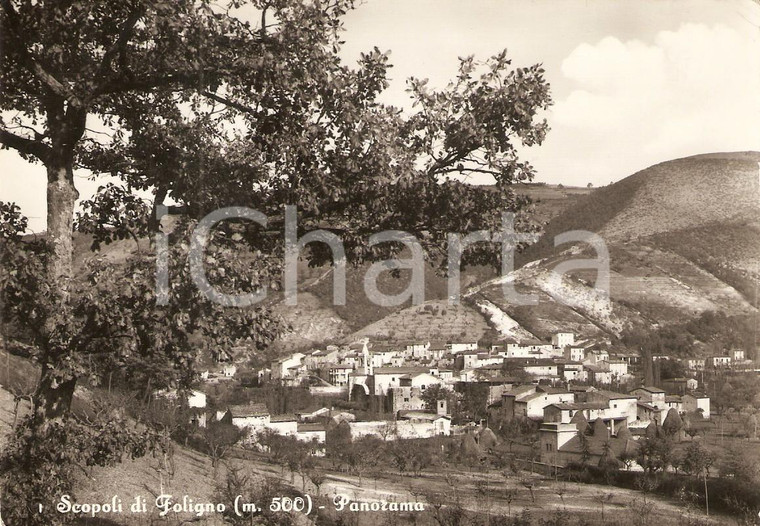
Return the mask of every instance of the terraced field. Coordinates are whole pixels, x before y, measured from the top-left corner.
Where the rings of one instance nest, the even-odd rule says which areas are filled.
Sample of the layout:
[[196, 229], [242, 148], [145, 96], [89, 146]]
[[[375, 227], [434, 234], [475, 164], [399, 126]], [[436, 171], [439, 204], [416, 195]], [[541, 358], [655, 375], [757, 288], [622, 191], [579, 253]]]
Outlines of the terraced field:
[[420, 305], [407, 308], [386, 317], [352, 334], [348, 339], [356, 339], [367, 336], [373, 339], [400, 341], [418, 340], [429, 341], [437, 340], [441, 341], [476, 341], [481, 339], [490, 328], [482, 314], [469, 306], [463, 304], [457, 305], [448, 305], [447, 300], [433, 300]]

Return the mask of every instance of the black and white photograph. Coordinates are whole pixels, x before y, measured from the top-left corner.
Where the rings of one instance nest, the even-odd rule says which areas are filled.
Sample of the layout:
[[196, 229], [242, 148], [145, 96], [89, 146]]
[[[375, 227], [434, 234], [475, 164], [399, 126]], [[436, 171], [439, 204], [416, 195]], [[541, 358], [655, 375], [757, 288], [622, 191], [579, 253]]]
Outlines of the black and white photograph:
[[0, 0], [0, 526], [652, 526], [760, 526], [760, 0]]

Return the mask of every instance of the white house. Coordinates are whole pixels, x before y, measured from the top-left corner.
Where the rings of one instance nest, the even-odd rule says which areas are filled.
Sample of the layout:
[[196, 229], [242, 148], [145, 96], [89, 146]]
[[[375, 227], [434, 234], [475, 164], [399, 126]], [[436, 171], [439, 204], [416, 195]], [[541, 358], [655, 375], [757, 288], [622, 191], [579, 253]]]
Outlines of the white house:
[[349, 375], [354, 369], [352, 366], [344, 364], [331, 364], [328, 369], [329, 380], [332, 385], [337, 386], [347, 386], [349, 382]]
[[544, 408], [544, 422], [560, 423], [565, 424], [576, 423], [581, 416], [588, 422], [601, 419], [611, 434], [616, 434], [619, 427], [635, 422], [638, 417], [636, 398], [626, 399], [621, 399], [604, 397], [599, 399], [573, 403], [553, 404]]
[[462, 352], [477, 350], [478, 348], [478, 341], [474, 342], [469, 342], [449, 343], [446, 345], [449, 352], [456, 354]]
[[538, 391], [521, 399], [514, 402], [514, 415], [539, 420], [543, 419], [544, 413], [544, 408], [552, 404], [573, 403], [575, 398], [573, 393], [555, 390], [551, 389], [546, 391]]
[[383, 367], [374, 369], [372, 379], [366, 381], [367, 384], [374, 383], [374, 391], [370, 394], [379, 395], [385, 395], [390, 387], [401, 387], [403, 377], [409, 378], [409, 375], [414, 375], [420, 373], [428, 373], [430, 368], [412, 367]]
[[528, 358], [533, 356], [532, 352], [530, 347], [524, 347], [517, 342], [508, 342], [505, 349], [499, 353], [506, 358]]
[[451, 383], [454, 378], [453, 370], [449, 369], [440, 369], [434, 374], [437, 376], [445, 383]]
[[299, 368], [303, 367], [305, 370], [305, 366], [302, 362], [305, 355], [297, 352], [289, 356], [280, 359], [272, 363], [271, 372], [271, 378], [274, 380], [283, 380], [287, 378], [290, 378], [299, 373]]
[[574, 333], [570, 332], [556, 332], [552, 337], [552, 345], [557, 348], [561, 348], [563, 349], [566, 347], [575, 345], [575, 337]]
[[601, 402], [607, 404], [607, 410], [602, 416], [606, 419], [615, 419], [613, 420], [625, 419], [629, 424], [637, 419], [637, 403], [638, 399], [635, 394], [626, 394], [603, 390], [594, 390], [586, 393], [585, 397], [588, 402]]
[[297, 435], [298, 421], [297, 416], [290, 414], [286, 414], [284, 415], [280, 415], [270, 416], [270, 421], [264, 425], [265, 427], [282, 435]]
[[602, 362], [604, 367], [605, 365], [612, 375], [614, 380], [615, 379], [619, 380], [629, 375], [628, 374], [628, 363], [623, 360], [610, 359], [606, 363]]
[[560, 366], [559, 368], [562, 372], [561, 376], [567, 381], [583, 382], [587, 381], [587, 374], [582, 363], [573, 361], [566, 361], [562, 362], [558, 362]]
[[665, 397], [665, 405], [667, 406], [668, 410], [672, 409], [676, 409], [679, 414], [684, 412], [683, 409], [683, 405], [681, 397], [676, 395], [669, 395]]
[[313, 441], [319, 444], [324, 444], [326, 439], [326, 428], [323, 424], [315, 423], [303, 423], [297, 425], [296, 439], [306, 442], [311, 442]]
[[600, 362], [605, 361], [609, 361], [609, 355], [608, 351], [596, 349], [596, 350], [587, 351], [585, 356], [584, 363], [595, 365], [599, 365]]
[[640, 399], [647, 402], [658, 403], [664, 403], [666, 394], [665, 390], [652, 386], [641, 386], [630, 391], [630, 394], [637, 396]]
[[540, 360], [536, 360], [535, 362], [526, 364], [523, 368], [526, 373], [536, 376], [545, 377], [553, 377], [558, 376], [558, 364], [549, 359], [544, 359]]
[[707, 359], [707, 363], [709, 367], [716, 368], [720, 368], [729, 367], [731, 364], [731, 356], [712, 356]]
[[223, 417], [219, 418], [220, 411], [217, 415], [218, 420], [228, 419], [231, 424], [241, 429], [248, 428], [251, 436], [254, 436], [259, 432], [264, 430], [270, 422], [271, 416], [265, 404], [261, 403], [254, 403], [245, 405], [233, 405], [228, 407], [227, 411], [221, 413]]
[[408, 356], [417, 358], [421, 357], [424, 352], [430, 347], [430, 341], [424, 342], [422, 341], [408, 342], [405, 347], [405, 352]]
[[689, 359], [683, 360], [687, 368], [693, 370], [700, 370], [704, 369], [705, 360], [700, 358], [691, 358]]
[[710, 399], [708, 396], [700, 394], [691, 394], [689, 393], [682, 396], [683, 410], [686, 413], [701, 412], [704, 419], [710, 419]]
[[419, 388], [423, 391], [427, 388], [434, 385], [439, 385], [443, 383], [443, 380], [439, 377], [427, 372], [416, 372], [401, 376], [400, 384], [403, 386], [407, 386], [415, 388]]
[[563, 355], [565, 359], [572, 361], [581, 362], [585, 360], [585, 348], [569, 346], [564, 348]]
[[613, 376], [611, 372], [603, 367], [598, 365], [585, 365], [584, 368], [588, 376], [588, 381], [595, 384], [610, 385], [613, 381]]
[[323, 350], [321, 349], [316, 349], [306, 356], [304, 358], [304, 363], [309, 370], [318, 369], [328, 364], [337, 362], [339, 359], [339, 349], [333, 346], [329, 346], [333, 348]]

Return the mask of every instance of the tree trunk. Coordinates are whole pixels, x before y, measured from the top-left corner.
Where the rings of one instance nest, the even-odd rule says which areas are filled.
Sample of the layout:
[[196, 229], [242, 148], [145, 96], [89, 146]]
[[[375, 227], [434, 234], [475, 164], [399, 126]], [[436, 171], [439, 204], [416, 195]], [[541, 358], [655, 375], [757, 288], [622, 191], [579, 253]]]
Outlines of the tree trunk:
[[[47, 166], [47, 238], [50, 249], [46, 264], [46, 273], [54, 307], [45, 328], [48, 339], [60, 322], [56, 322], [56, 315], [67, 316], [71, 280], [73, 275], [73, 224], [74, 208], [78, 193], [74, 185], [72, 161], [52, 162]], [[55, 370], [69, 351], [53, 343], [42, 350], [41, 363], [41, 374], [35, 395], [35, 419], [38, 423], [62, 416], [67, 413], [70, 408], [77, 379], [63, 376]]]
[[61, 302], [68, 302], [69, 285], [73, 272], [73, 226], [74, 208], [78, 193], [74, 185], [72, 163], [55, 163], [47, 168], [47, 237], [51, 250], [47, 263], [47, 276], [50, 284], [54, 286]]

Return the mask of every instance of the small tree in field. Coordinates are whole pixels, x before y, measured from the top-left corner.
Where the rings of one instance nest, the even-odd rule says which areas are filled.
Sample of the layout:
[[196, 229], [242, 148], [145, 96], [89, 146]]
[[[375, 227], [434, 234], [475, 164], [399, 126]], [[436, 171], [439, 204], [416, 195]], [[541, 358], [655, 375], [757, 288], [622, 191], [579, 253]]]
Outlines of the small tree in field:
[[[21, 221], [4, 224], [0, 267], [3, 325], [32, 347], [41, 374], [33, 396], [33, 411], [1, 456], [3, 509], [12, 524], [52, 524], [64, 520], [53, 512], [38, 514], [37, 500], [71, 491], [76, 465], [116, 461], [123, 454], [144, 454], [150, 433], [115, 429], [112, 421], [84, 424], [70, 411], [75, 388], [81, 382], [96, 384], [113, 371], [123, 388], [147, 393], [168, 386], [187, 387], [197, 378], [193, 367], [199, 349], [228, 346], [247, 337], [258, 347], [266, 346], [281, 328], [264, 304], [235, 309], [194, 285], [189, 268], [198, 263], [206, 269], [208, 284], [222, 294], [248, 297], [280, 287], [284, 247], [281, 228], [287, 204], [297, 206], [298, 235], [322, 227], [341, 236], [349, 263], [392, 258], [404, 248], [401, 243], [370, 244], [368, 236], [382, 230], [402, 230], [416, 235], [431, 261], [444, 261], [447, 233], [501, 229], [501, 212], [521, 212], [528, 199], [516, 196], [511, 184], [532, 179], [532, 166], [519, 160], [518, 148], [542, 143], [548, 127], [537, 115], [552, 102], [541, 66], [513, 68], [504, 51], [484, 62], [464, 57], [450, 86], [435, 90], [418, 78], [408, 82], [414, 108], [405, 114], [377, 101], [387, 84], [388, 56], [376, 49], [361, 55], [353, 68], [340, 63], [341, 20], [353, 2], [160, 0], [50, 1], [0, 0], [0, 145], [46, 168], [47, 230], [44, 239], [29, 243], [19, 236]], [[97, 258], [84, 270], [73, 267], [74, 226], [93, 236], [95, 246], [121, 239], [140, 240], [161, 224], [156, 215], [170, 199], [177, 221], [155, 247], [131, 254], [121, 265]], [[255, 209], [268, 217], [267, 225], [229, 216], [209, 233], [207, 249], [199, 261], [189, 259], [186, 248], [199, 221], [213, 211], [234, 206]], [[75, 212], [74, 170], [85, 169], [96, 179], [107, 173], [117, 179]], [[463, 264], [500, 264], [502, 256], [497, 243], [481, 243], [466, 252]], [[486, 172], [494, 178], [496, 191], [460, 183], [455, 176]], [[312, 265], [333, 264], [332, 253], [319, 243], [307, 254]], [[166, 261], [170, 282], [156, 281], [157, 261]], [[139, 190], [153, 195], [152, 202], [140, 199]], [[517, 225], [535, 228], [523, 215]], [[95, 446], [108, 446], [106, 455]]]
[[637, 463], [649, 474], [665, 471], [671, 464], [673, 460], [673, 450], [674, 442], [668, 437], [664, 435], [663, 436], [645, 437], [639, 440], [639, 445], [637, 459]]
[[247, 429], [241, 429], [231, 424], [222, 422], [211, 422], [202, 432], [202, 436], [207, 452], [211, 458], [212, 462], [212, 466], [216, 468], [220, 460], [224, 459], [231, 448], [241, 440], [248, 433]]

